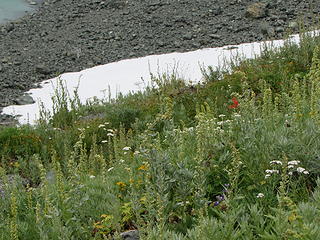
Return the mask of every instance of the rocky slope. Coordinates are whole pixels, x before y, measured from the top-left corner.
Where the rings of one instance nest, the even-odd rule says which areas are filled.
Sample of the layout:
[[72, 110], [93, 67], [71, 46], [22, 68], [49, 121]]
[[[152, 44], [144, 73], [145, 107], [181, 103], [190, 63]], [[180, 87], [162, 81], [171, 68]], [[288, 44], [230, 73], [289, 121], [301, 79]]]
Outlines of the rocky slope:
[[207, 47], [214, 47], [245, 42], [258, 41], [271, 38], [281, 38], [289, 31], [297, 31], [300, 23], [310, 27], [320, 12], [319, 0], [267, 0], [263, 1], [241, 0], [98, 0], [46, 0], [39, 10], [16, 21], [0, 26], [0, 108], [18, 102], [18, 96], [41, 81], [55, 76], [60, 73], [81, 70], [96, 65], [108, 63], [122, 59], [176, 51], [187, 51]]

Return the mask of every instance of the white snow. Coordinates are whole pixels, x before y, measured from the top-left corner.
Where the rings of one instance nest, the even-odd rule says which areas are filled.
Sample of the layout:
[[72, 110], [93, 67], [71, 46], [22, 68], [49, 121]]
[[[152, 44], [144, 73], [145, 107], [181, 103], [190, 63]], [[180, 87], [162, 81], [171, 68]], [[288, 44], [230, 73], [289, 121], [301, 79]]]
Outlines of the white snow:
[[[65, 83], [69, 93], [73, 93], [74, 89], [79, 85], [78, 93], [82, 102], [86, 102], [86, 100], [95, 97], [103, 99], [108, 97], [108, 87], [111, 91], [111, 97], [115, 97], [118, 92], [125, 94], [131, 91], [143, 90], [146, 84], [150, 83], [150, 73], [157, 74], [166, 73], [170, 73], [175, 70], [182, 77], [193, 82], [201, 81], [202, 75], [200, 66], [206, 67], [211, 65], [215, 68], [221, 66], [221, 64], [229, 62], [236, 57], [245, 58], [252, 58], [259, 55], [265, 46], [281, 47], [284, 44], [285, 40], [277, 40], [273, 41], [248, 43], [243, 44], [216, 48], [209, 48], [183, 53], [173, 53], [158, 55], [153, 55], [139, 58], [124, 60], [94, 67], [79, 72], [65, 73], [55, 78], [41, 82], [42, 88], [32, 89], [27, 92], [33, 97], [36, 103], [27, 105], [14, 105], [3, 108], [3, 113], [12, 115], [16, 115], [21, 124], [29, 123], [33, 125], [39, 116], [39, 103], [42, 102], [45, 108], [49, 110], [52, 109], [52, 97], [60, 77]], [[289, 38], [294, 42], [299, 43], [300, 40], [299, 35], [293, 35]], [[319, 34], [318, 30], [313, 32], [313, 34]]]

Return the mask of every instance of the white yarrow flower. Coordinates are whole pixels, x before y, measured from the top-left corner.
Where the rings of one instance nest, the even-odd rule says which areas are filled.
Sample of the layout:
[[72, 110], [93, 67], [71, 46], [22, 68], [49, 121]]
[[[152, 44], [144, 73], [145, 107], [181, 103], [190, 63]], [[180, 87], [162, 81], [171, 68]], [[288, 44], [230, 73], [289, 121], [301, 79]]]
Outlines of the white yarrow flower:
[[124, 146], [123, 151], [127, 151], [131, 150], [131, 147], [125, 147]]
[[282, 162], [281, 161], [273, 160], [275, 161], [270, 161], [270, 164], [275, 164], [282, 165]]
[[110, 168], [106, 171], [109, 172], [113, 170], [115, 168], [113, 167]]
[[110, 132], [106, 134], [108, 135], [106, 136], [110, 136], [113, 137], [114, 135], [114, 134]]
[[299, 173], [302, 173], [306, 170], [304, 168], [300, 167], [298, 167], [297, 170]]
[[297, 160], [293, 160], [295, 161], [290, 161], [289, 160], [288, 165], [297, 165], [301, 162]]
[[103, 140], [103, 141], [100, 142], [102, 143], [107, 143], [108, 141], [107, 140]]
[[264, 196], [264, 194], [263, 193], [259, 193], [257, 196], [257, 198], [263, 198]]
[[90, 175], [89, 178], [92, 179], [96, 177], [94, 175]]
[[270, 174], [266, 174], [265, 177], [266, 180], [268, 178], [272, 175]]

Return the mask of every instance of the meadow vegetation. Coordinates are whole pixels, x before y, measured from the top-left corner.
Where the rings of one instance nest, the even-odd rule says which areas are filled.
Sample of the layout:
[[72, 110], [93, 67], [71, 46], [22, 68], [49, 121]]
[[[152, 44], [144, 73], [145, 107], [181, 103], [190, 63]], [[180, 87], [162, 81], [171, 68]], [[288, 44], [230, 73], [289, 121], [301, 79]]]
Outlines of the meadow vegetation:
[[121, 239], [119, 233], [137, 228], [141, 239], [195, 239], [317, 239], [320, 234], [320, 50], [320, 38], [302, 35], [301, 45], [288, 42], [282, 49], [266, 49], [260, 58], [252, 60], [244, 60], [232, 66], [230, 71], [208, 69], [203, 73], [204, 79], [202, 83], [192, 85], [179, 78], [176, 74], [153, 76], [153, 84], [144, 91], [112, 99], [81, 104], [77, 99], [70, 99], [62, 87], [56, 94], [53, 115], [43, 110], [38, 125], [6, 128], [0, 130], [1, 161], [0, 166], [0, 239], [24, 240], [45, 239]]

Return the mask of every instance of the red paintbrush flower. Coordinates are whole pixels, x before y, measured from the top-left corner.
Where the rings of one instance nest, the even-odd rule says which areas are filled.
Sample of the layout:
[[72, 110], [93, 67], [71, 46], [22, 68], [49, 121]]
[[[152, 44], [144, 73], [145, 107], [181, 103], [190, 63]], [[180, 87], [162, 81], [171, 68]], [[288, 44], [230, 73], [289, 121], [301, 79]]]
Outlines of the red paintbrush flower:
[[228, 106], [229, 109], [234, 109], [238, 107], [239, 105], [239, 104], [238, 100], [234, 97], [232, 99], [233, 104]]

